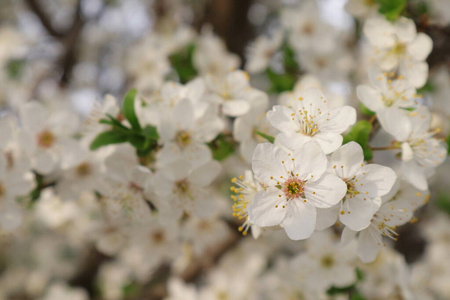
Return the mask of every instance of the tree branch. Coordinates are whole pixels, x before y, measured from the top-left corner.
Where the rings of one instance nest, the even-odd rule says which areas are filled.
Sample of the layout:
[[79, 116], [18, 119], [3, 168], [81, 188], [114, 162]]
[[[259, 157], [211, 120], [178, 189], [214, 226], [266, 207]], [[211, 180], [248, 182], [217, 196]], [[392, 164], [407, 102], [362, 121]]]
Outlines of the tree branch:
[[60, 32], [54, 28], [51, 22], [46, 13], [42, 8], [38, 2], [38, 0], [25, 0], [28, 6], [39, 19], [41, 23], [48, 33], [52, 36], [58, 39], [59, 39], [63, 38], [65, 34], [62, 32]]

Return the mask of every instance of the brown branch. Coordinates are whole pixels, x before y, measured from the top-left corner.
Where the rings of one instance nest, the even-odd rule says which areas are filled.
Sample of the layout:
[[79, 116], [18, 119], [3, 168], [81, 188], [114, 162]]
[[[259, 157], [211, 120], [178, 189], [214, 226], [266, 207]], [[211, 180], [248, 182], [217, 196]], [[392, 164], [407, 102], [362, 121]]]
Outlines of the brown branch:
[[25, 0], [28, 6], [40, 20], [43, 26], [50, 35], [58, 39], [59, 39], [63, 38], [65, 34], [62, 32], [60, 32], [54, 28], [49, 18], [46, 13], [38, 2], [38, 0]]
[[60, 86], [66, 86], [70, 80], [70, 77], [77, 60], [76, 56], [78, 47], [78, 41], [84, 25], [85, 21], [82, 15], [81, 8], [81, 0], [78, 0], [76, 9], [74, 14], [72, 26], [68, 32], [65, 36], [63, 42], [65, 50], [64, 54], [61, 58], [60, 62], [62, 66], [62, 75], [60, 81]]

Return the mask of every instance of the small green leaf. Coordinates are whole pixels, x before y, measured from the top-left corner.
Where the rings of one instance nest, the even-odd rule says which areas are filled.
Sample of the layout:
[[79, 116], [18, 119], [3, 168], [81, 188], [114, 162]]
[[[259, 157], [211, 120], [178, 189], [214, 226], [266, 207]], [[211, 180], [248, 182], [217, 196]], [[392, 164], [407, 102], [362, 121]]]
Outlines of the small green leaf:
[[447, 146], [447, 152], [449, 156], [450, 154], [450, 133], [446, 140]]
[[436, 89], [435, 85], [431, 82], [429, 81], [425, 83], [425, 85], [417, 90], [417, 94], [430, 93], [435, 91]]
[[153, 140], [157, 140], [159, 139], [159, 135], [155, 126], [148, 125], [142, 130], [142, 134], [146, 137]]
[[6, 64], [6, 69], [10, 78], [14, 80], [19, 79], [21, 76], [25, 67], [25, 60], [21, 59], [10, 59]]
[[440, 194], [439, 195], [437, 198], [436, 203], [439, 208], [449, 214], [450, 214], [450, 194], [444, 192]]
[[255, 132], [255, 133], [260, 136], [264, 138], [271, 143], [274, 143], [275, 138], [273, 136], [269, 135], [266, 134], [258, 131]]
[[122, 110], [125, 117], [129, 122], [131, 124], [132, 128], [136, 130], [140, 130], [141, 129], [138, 118], [137, 118], [135, 110], [135, 99], [137, 92], [134, 88], [133, 90], [131, 90], [125, 95], [122, 106]]
[[370, 132], [371, 134], [372, 127], [371, 123], [365, 120], [361, 120], [354, 125], [347, 134], [343, 135], [343, 145], [351, 141], [357, 142], [363, 149], [364, 156], [365, 160], [370, 160], [374, 157], [372, 151], [368, 145], [369, 138]]
[[365, 115], [370, 116], [374, 116], [376, 113], [372, 111], [368, 108], [362, 103], [359, 104], [359, 105], [361, 112]]
[[217, 138], [215, 140], [208, 144], [211, 150], [212, 150], [213, 158], [216, 160], [221, 161], [225, 159], [234, 152], [234, 143], [232, 139], [222, 134], [219, 134]]
[[119, 131], [115, 130], [110, 130], [112, 131], [108, 131], [100, 133], [94, 140], [91, 144], [90, 147], [91, 150], [95, 150], [101, 147], [112, 144], [115, 144], [127, 142], [127, 135]]
[[196, 70], [193, 63], [193, 55], [195, 51], [195, 46], [196, 45], [192, 44], [187, 47], [179, 52], [171, 55], [169, 59], [173, 68], [174, 68], [177, 73], [181, 83], [185, 83], [194, 78], [197, 74]]
[[394, 21], [397, 20], [404, 10], [406, 6], [406, 0], [376, 0], [377, 2], [380, 6], [378, 12], [386, 17], [386, 19], [390, 21]]
[[366, 300], [366, 299], [363, 295], [358, 292], [351, 294], [350, 300]]
[[149, 145], [150, 144], [150, 140], [145, 138], [144, 136], [136, 134], [131, 134], [127, 136], [127, 140], [129, 141], [132, 146], [138, 150], [142, 150], [146, 149]]
[[270, 86], [269, 92], [274, 93], [280, 93], [285, 91], [289, 91], [293, 90], [294, 87], [296, 82], [296, 78], [294, 75], [287, 73], [283, 73], [279, 74], [274, 71], [270, 68], [269, 67], [266, 71], [266, 73], [267, 77], [271, 83], [271, 88]]
[[344, 135], [344, 139], [343, 143], [345, 144], [351, 141], [355, 141], [363, 147], [367, 144], [369, 140], [369, 136], [372, 129], [372, 127], [371, 123], [365, 120], [360, 120], [362, 121], [359, 121], [352, 127], [348, 133]]

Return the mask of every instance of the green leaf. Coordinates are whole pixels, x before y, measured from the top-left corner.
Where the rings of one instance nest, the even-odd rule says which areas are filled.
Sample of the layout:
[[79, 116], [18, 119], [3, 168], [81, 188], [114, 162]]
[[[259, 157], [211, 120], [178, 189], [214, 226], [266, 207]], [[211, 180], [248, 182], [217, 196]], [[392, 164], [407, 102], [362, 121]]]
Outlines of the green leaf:
[[345, 144], [351, 141], [355, 141], [363, 147], [367, 144], [369, 140], [369, 136], [372, 129], [372, 127], [371, 123], [365, 120], [360, 120], [362, 121], [359, 121], [352, 127], [348, 133], [343, 136], [344, 140], [343, 143]]
[[374, 116], [376, 113], [372, 111], [368, 108], [362, 103], [359, 104], [359, 105], [361, 112], [365, 115], [370, 116]]
[[361, 120], [354, 125], [347, 134], [343, 135], [343, 145], [351, 141], [357, 142], [363, 149], [364, 156], [365, 160], [370, 160], [374, 157], [372, 151], [368, 145], [369, 138], [370, 132], [371, 134], [372, 127], [371, 123], [365, 120]]
[[447, 152], [449, 156], [450, 154], [450, 133], [446, 140], [447, 146]]
[[8, 74], [11, 79], [16, 80], [20, 78], [22, 74], [25, 67], [25, 60], [21, 59], [10, 59], [6, 64], [6, 69]]
[[406, 6], [406, 0], [376, 0], [377, 2], [380, 6], [378, 12], [386, 17], [386, 19], [390, 21], [394, 21], [397, 20], [404, 10]]
[[146, 137], [153, 140], [157, 140], [159, 139], [159, 135], [155, 126], [148, 125], [142, 130], [142, 134]]
[[275, 72], [270, 68], [269, 67], [266, 71], [266, 73], [267, 77], [271, 83], [271, 88], [270, 86], [269, 92], [274, 93], [280, 93], [285, 91], [289, 91], [293, 90], [294, 87], [296, 82], [296, 78], [293, 74], [285, 73], [279, 74]]
[[363, 295], [358, 292], [351, 294], [350, 300], [366, 300], [366, 299]]
[[125, 95], [122, 106], [122, 110], [125, 117], [129, 122], [131, 124], [132, 128], [136, 130], [140, 130], [141, 129], [135, 110], [135, 99], [137, 92], [134, 88], [133, 90], [131, 90]]
[[127, 135], [119, 131], [115, 130], [110, 130], [112, 131], [108, 131], [100, 133], [94, 140], [91, 144], [90, 147], [91, 150], [95, 150], [101, 147], [112, 144], [115, 144], [127, 142]]
[[129, 141], [132, 146], [138, 150], [142, 150], [146, 149], [149, 145], [150, 144], [150, 140], [145, 138], [144, 136], [136, 134], [131, 134], [127, 136], [127, 140]]
[[216, 160], [221, 161], [225, 159], [233, 153], [234, 153], [234, 143], [232, 139], [222, 134], [219, 134], [217, 138], [215, 140], [208, 144], [211, 150], [212, 150], [213, 158]]
[[439, 195], [437, 198], [436, 203], [439, 208], [449, 214], [450, 214], [450, 193], [443, 192], [439, 194]]
[[174, 68], [177, 73], [181, 83], [185, 83], [194, 78], [197, 74], [196, 70], [193, 63], [193, 55], [195, 51], [195, 46], [196, 45], [192, 44], [187, 47], [179, 52], [171, 55], [169, 59], [173, 68]]
[[430, 93], [434, 92], [436, 89], [435, 85], [431, 82], [429, 81], [425, 83], [425, 85], [417, 90], [417, 94]]
[[255, 132], [255, 133], [260, 136], [264, 138], [271, 143], [274, 143], [275, 138], [274, 137], [258, 131]]

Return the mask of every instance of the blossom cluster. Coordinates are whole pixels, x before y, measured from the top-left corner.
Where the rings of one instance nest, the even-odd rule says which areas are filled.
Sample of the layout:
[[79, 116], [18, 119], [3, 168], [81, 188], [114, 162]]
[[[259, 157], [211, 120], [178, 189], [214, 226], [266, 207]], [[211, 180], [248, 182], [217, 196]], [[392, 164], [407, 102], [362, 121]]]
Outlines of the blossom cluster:
[[[68, 54], [60, 53], [68, 42], [48, 23], [43, 26], [55, 40], [45, 41], [46, 34], [32, 30], [24, 12], [22, 27], [0, 26], [0, 93], [0, 256], [5, 268], [0, 274], [0, 299], [80, 300], [95, 299], [235, 300], [284, 299], [330, 300], [353, 299], [446, 299], [450, 296], [449, 217], [437, 207], [450, 210], [448, 187], [448, 147], [444, 141], [450, 133], [449, 76], [447, 70], [433, 71], [426, 61], [433, 49], [433, 40], [405, 10], [407, 6], [387, 12], [384, 1], [349, 0], [346, 5], [350, 26], [341, 28], [323, 16], [327, 7], [314, 0], [304, 0], [297, 4], [257, 2], [252, 10], [275, 18], [248, 46], [244, 57], [229, 51], [224, 40], [207, 24], [196, 31], [192, 17], [196, 9], [179, 0], [160, 4], [172, 14], [165, 15], [154, 8], [155, 25], [150, 26], [144, 11], [150, 9], [145, 1], [85, 4], [78, 13], [90, 18], [80, 34], [87, 48], [78, 49], [79, 63], [69, 69], [73, 81], [65, 82], [67, 68], [58, 74], [56, 57], [74, 59]], [[412, 263], [409, 252], [396, 244], [404, 227], [407, 233], [424, 237], [427, 249]], [[125, 26], [117, 16], [134, 9], [136, 21]], [[429, 17], [445, 23], [450, 13], [429, 10]], [[25, 9], [16, 3], [7, 7], [18, 13]], [[64, 20], [53, 5], [47, 9]], [[144, 27], [153, 29], [144, 31], [137, 25], [139, 17]]]

